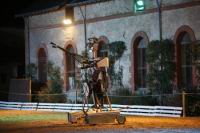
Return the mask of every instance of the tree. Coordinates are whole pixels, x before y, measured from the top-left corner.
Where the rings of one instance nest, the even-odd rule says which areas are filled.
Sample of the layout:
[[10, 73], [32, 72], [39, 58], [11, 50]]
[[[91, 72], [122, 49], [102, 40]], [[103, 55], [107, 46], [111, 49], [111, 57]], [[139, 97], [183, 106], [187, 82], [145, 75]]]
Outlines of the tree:
[[37, 79], [37, 66], [33, 63], [29, 63], [31, 64], [27, 65], [26, 77], [28, 77], [32, 79], [30, 80], [36, 81]]
[[126, 46], [124, 42], [122, 41], [115, 41], [111, 43], [110, 43], [107, 45], [104, 46], [108, 46], [108, 51], [109, 61], [110, 67], [108, 71], [111, 78], [111, 80], [112, 84], [116, 83], [118, 87], [123, 87], [122, 78], [123, 80], [123, 65], [122, 67], [119, 63], [119, 67], [118, 72], [116, 72], [115, 67], [116, 60], [117, 61], [121, 59], [119, 58], [121, 58], [123, 54], [126, 49]]
[[195, 66], [196, 72], [196, 76], [198, 83], [197, 87], [200, 87], [200, 44], [198, 43], [192, 45], [192, 49], [191, 54], [192, 52], [193, 63]]
[[175, 71], [174, 52], [174, 45], [172, 40], [171, 40], [165, 39], [167, 40], [162, 40], [160, 44], [160, 41], [156, 40], [150, 42], [147, 48], [146, 56], [147, 58], [147, 62], [149, 66], [149, 71], [147, 75], [147, 82], [152, 94], [158, 94], [162, 95], [164, 93], [168, 93], [172, 91], [173, 82], [174, 82]]
[[66, 102], [66, 97], [63, 93], [62, 95], [62, 81], [61, 76], [60, 69], [57, 65], [56, 67], [52, 62], [49, 62], [48, 65], [48, 76], [50, 83], [49, 85], [41, 87], [41, 91], [37, 94], [39, 95], [38, 97], [38, 101], [41, 102], [51, 102], [53, 103]]

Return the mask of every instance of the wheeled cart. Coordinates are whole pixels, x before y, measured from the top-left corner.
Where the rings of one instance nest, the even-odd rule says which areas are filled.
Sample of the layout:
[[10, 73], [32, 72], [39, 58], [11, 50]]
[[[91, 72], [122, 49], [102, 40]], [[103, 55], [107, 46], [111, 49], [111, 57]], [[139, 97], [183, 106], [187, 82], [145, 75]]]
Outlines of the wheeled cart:
[[68, 113], [68, 120], [66, 120], [70, 123], [74, 123], [87, 124], [116, 124], [116, 123], [120, 124], [124, 124], [126, 120], [126, 117], [120, 114], [120, 111], [116, 110], [111, 110], [113, 111], [102, 111], [100, 112], [88, 111], [87, 114], [85, 114], [81, 111], [78, 112]]

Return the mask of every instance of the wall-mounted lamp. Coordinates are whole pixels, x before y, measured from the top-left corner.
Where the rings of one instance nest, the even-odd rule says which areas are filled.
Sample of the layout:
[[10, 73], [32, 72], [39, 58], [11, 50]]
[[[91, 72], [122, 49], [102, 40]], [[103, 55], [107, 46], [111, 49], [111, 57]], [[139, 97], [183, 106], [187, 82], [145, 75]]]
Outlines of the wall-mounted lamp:
[[63, 24], [68, 25], [72, 24], [72, 20], [70, 19], [64, 19], [63, 22]]
[[65, 19], [63, 20], [63, 24], [66, 25], [71, 25], [73, 23], [74, 17], [73, 7], [66, 7], [65, 10]]

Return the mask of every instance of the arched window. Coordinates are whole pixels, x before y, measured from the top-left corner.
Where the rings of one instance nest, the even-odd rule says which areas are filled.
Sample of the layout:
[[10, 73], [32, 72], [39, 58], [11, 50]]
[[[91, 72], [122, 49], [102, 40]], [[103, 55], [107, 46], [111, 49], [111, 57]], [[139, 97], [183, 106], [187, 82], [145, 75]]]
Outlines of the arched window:
[[66, 73], [67, 78], [66, 76], [67, 81], [65, 82], [68, 82], [68, 85], [66, 89], [68, 90], [69, 89], [73, 89], [75, 85], [75, 59], [73, 55], [74, 54], [69, 54], [72, 53], [74, 53], [74, 49], [73, 49], [72, 45], [67, 45], [69, 46], [65, 49], [69, 52], [70, 52], [70, 53], [66, 53], [66, 71], [67, 75]]
[[41, 83], [45, 83], [47, 80], [47, 58], [46, 53], [44, 49], [45, 48], [40, 48], [38, 52], [38, 78]]
[[181, 61], [181, 83], [183, 88], [187, 88], [188, 89], [192, 87], [192, 57], [190, 51], [191, 53], [191, 42], [192, 42], [188, 33], [187, 32], [183, 32], [185, 33], [182, 33], [182, 35], [180, 39], [181, 49], [180, 53]]
[[136, 77], [135, 82], [136, 88], [146, 88], [146, 77], [147, 71], [146, 62], [146, 58], [145, 53], [146, 55], [146, 49], [147, 45], [144, 40], [143, 38], [138, 38], [138, 43], [136, 44], [137, 46], [134, 51], [136, 52], [135, 55], [136, 55], [134, 61], [136, 65], [135, 66], [135, 79]]
[[[75, 71], [75, 60], [72, 54], [68, 54], [68, 52], [66, 55], [67, 59], [66, 57], [67, 61], [67, 70], [68, 74], [70, 77], [74, 77]], [[71, 53], [74, 53], [74, 50], [72, 46], [70, 44], [67, 48], [67, 51]]]
[[140, 37], [136, 38], [134, 46], [134, 82], [136, 90], [138, 88], [146, 88], [146, 81], [147, 67], [146, 58], [145, 53], [146, 55], [146, 49], [147, 45], [146, 42], [143, 37]]
[[[131, 68], [132, 75], [131, 80], [133, 91], [134, 91], [138, 89], [142, 89], [147, 88], [146, 78], [147, 74], [147, 70], [146, 53], [146, 49], [149, 42], [148, 36], [147, 36], [145, 32], [141, 31], [138, 31], [134, 36], [132, 40], [131, 58], [132, 63]], [[145, 91], [144, 89], [143, 91]]]
[[192, 48], [192, 42], [196, 41], [195, 36], [193, 30], [188, 26], [187, 25], [183, 25], [176, 31], [174, 39], [176, 52], [176, 81], [178, 88], [190, 89], [196, 84], [195, 82], [196, 78], [194, 72], [194, 68], [192, 62], [191, 50]]

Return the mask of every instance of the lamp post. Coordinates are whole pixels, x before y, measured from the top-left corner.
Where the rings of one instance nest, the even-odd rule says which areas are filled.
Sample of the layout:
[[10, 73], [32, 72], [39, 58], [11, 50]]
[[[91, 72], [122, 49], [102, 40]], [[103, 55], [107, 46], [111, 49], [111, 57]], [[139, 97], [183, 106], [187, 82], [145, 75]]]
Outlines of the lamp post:
[[85, 51], [87, 55], [87, 31], [86, 18], [86, 5], [84, 5], [84, 14], [82, 8], [79, 6], [80, 11], [83, 19], [84, 31], [84, 35], [85, 47]]
[[[158, 15], [159, 27], [159, 41], [161, 45], [162, 39], [162, 0], [156, 0], [157, 7], [158, 11]], [[163, 92], [163, 86], [162, 88], [163, 83], [161, 81], [160, 86], [161, 84], [160, 89], [159, 104], [162, 105], [162, 96], [161, 96]], [[162, 63], [161, 65], [160, 63], [160, 68], [161, 70], [160, 71], [164, 70], [163, 69]], [[162, 60], [162, 56], [163, 55], [159, 54], [160, 60]]]
[[161, 44], [162, 38], [162, 0], [156, 0], [156, 2], [158, 10], [159, 24], [159, 30], [160, 42]]
[[[84, 31], [84, 37], [85, 49], [86, 57], [87, 55], [87, 34], [86, 19], [86, 5], [84, 5], [85, 9], [84, 7], [84, 12], [82, 9], [80, 5], [78, 5], [79, 8], [83, 19]], [[72, 23], [73, 9], [71, 10], [68, 10], [72, 7], [73, 8], [73, 6], [68, 5], [67, 7], [66, 5], [65, 14], [65, 19], [63, 20], [63, 24], [66, 25], [71, 25]], [[77, 100], [77, 89], [76, 91], [76, 102]], [[87, 73], [84, 75], [86, 75], [85, 77], [87, 81]]]

